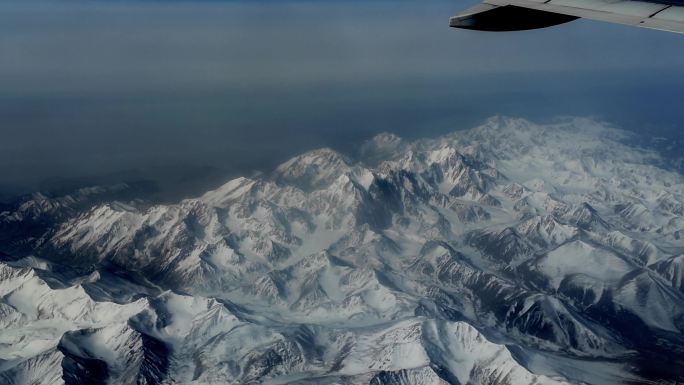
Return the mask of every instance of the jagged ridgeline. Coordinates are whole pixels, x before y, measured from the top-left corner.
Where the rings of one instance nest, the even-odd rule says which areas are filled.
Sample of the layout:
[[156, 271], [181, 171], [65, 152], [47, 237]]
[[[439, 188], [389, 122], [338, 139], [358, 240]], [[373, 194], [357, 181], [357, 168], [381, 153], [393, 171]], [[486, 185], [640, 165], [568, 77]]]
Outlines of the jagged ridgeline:
[[151, 205], [132, 199], [128, 185], [84, 189], [65, 196], [34, 195], [1, 209], [0, 218], [0, 383], [9, 385], [96, 384], [545, 384], [574, 383], [603, 384], [676, 383], [684, 380], [684, 176], [667, 168], [668, 161], [652, 151], [633, 146], [633, 135], [590, 119], [570, 119], [542, 126], [522, 119], [492, 118], [478, 128], [411, 142], [383, 133], [361, 147], [357, 161], [325, 148], [303, 154], [282, 164], [268, 176], [236, 179], [199, 197], [168, 205]]

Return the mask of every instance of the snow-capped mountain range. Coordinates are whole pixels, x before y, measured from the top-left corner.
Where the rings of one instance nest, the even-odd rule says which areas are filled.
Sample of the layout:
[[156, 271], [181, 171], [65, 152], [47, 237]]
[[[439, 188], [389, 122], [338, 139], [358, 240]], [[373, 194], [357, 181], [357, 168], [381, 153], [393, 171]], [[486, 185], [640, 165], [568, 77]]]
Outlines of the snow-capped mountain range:
[[328, 149], [315, 150], [288, 160], [267, 176], [234, 179], [201, 196], [169, 205], [151, 205], [131, 198], [126, 185], [83, 189], [64, 196], [32, 195], [0, 210], [0, 384], [17, 384], [560, 384], [677, 383], [684, 380], [684, 176], [670, 169], [659, 153], [630, 145], [636, 137], [599, 121], [577, 118], [541, 125], [522, 119], [494, 117], [478, 127], [431, 139], [409, 141], [384, 133], [365, 143], [352, 158]]

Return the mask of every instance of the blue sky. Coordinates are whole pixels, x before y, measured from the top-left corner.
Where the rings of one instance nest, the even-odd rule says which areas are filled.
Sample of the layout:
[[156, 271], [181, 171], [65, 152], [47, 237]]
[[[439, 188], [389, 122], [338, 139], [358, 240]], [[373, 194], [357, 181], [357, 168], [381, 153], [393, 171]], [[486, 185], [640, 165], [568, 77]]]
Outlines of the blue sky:
[[88, 178], [135, 169], [148, 176], [160, 168], [208, 166], [230, 175], [268, 168], [295, 153], [323, 145], [350, 151], [358, 141], [385, 130], [412, 137], [433, 135], [470, 126], [496, 113], [546, 120], [563, 115], [593, 115], [648, 135], [679, 136], [682, 131], [684, 90], [684, 36], [583, 20], [548, 29], [514, 33], [482, 33], [448, 28], [448, 17], [472, 3], [461, 1], [352, 1], [298, 2], [273, 0], [265, 2], [101, 1], [0, 1], [0, 134], [0, 193], [9, 194], [49, 186], [54, 179]]

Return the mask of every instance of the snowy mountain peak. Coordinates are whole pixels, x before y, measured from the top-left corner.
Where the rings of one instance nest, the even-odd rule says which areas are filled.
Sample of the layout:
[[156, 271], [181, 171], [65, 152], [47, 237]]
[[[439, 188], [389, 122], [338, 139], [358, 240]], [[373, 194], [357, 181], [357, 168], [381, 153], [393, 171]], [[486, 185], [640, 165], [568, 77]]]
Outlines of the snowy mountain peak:
[[95, 190], [63, 197], [33, 196], [0, 214], [0, 326], [0, 382], [16, 385], [65, 383], [178, 384], [300, 383], [305, 384], [544, 384], [567, 383], [610, 384], [684, 381], [683, 272], [684, 234], [684, 176], [663, 168], [657, 154], [627, 145], [624, 132], [595, 120], [571, 119], [543, 125], [516, 118], [495, 117], [476, 128], [412, 142], [385, 133], [364, 144], [358, 161], [326, 148], [309, 152], [285, 161], [268, 177], [236, 178], [200, 197], [162, 205], [139, 205]]
[[282, 164], [276, 168], [274, 177], [276, 181], [286, 184], [296, 185], [305, 190], [315, 190], [326, 186], [331, 182], [335, 180], [341, 175], [351, 171], [350, 163], [344, 156], [333, 150], [328, 148], [323, 148], [306, 153], [295, 157]]

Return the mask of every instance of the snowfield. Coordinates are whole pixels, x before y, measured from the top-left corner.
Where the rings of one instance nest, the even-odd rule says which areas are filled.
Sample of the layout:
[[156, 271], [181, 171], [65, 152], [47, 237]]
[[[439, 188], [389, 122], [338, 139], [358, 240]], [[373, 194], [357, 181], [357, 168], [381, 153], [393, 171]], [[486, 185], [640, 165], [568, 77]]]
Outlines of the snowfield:
[[31, 195], [0, 211], [0, 384], [16, 385], [89, 384], [426, 384], [672, 384], [684, 382], [684, 179], [657, 152], [633, 145], [639, 138], [600, 121], [576, 118], [543, 125], [522, 119], [494, 117], [478, 127], [431, 139], [407, 141], [392, 134], [381, 134], [361, 146], [357, 156], [342, 155], [330, 149], [315, 150], [290, 159], [264, 177], [237, 178], [201, 196], [169, 205], [150, 205], [124, 194], [127, 185], [82, 189], [65, 196]]

